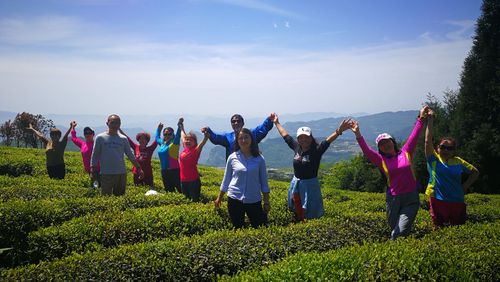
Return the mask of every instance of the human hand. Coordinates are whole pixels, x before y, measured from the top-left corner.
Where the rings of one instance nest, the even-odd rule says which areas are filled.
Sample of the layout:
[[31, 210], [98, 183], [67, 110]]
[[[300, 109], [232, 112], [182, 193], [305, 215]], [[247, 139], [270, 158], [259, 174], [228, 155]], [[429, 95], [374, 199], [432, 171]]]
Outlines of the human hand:
[[144, 178], [144, 171], [140, 168], [139, 167], [138, 174], [138, 179], [141, 180]]
[[202, 130], [200, 131], [204, 134], [209, 132], [208, 131], [209, 127], [204, 127], [200, 129]]
[[218, 196], [214, 201], [215, 208], [220, 208], [221, 200], [220, 196], [219, 198]]
[[344, 119], [339, 126], [339, 129], [338, 129], [340, 132], [341, 133], [350, 128], [351, 128], [352, 124], [352, 119], [348, 118], [350, 119]]
[[164, 127], [163, 123], [160, 122], [158, 125], [158, 127], [160, 130]]
[[276, 124], [277, 123], [279, 123], [279, 118], [277, 114], [273, 112], [270, 117], [271, 121]]
[[423, 119], [427, 118], [428, 112], [430, 109], [431, 108], [427, 105], [424, 105], [421, 109], [419, 115], [420, 118]]
[[72, 129], [76, 128], [77, 124], [77, 122], [75, 121], [71, 121], [70, 124], [70, 128]]
[[184, 126], [183, 125], [184, 118], [183, 120], [182, 116], [181, 118], [179, 118], [177, 125], [180, 127]]
[[272, 209], [271, 208], [270, 202], [264, 202], [264, 210], [266, 213], [270, 213], [268, 212]]
[[351, 127], [350, 127], [354, 134], [355, 133], [356, 135], [360, 133], [359, 125], [358, 121], [354, 120], [351, 120]]

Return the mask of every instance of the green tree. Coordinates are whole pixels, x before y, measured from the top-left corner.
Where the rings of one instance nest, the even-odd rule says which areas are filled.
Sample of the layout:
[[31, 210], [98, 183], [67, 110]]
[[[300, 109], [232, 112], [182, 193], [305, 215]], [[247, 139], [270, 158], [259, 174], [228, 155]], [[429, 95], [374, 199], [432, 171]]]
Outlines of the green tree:
[[11, 120], [9, 120], [5, 122], [0, 126], [0, 135], [3, 139], [3, 143], [8, 146], [10, 146], [15, 133], [15, 129]]
[[451, 135], [457, 139], [459, 147], [459, 154], [478, 168], [481, 174], [478, 182], [474, 185], [475, 191], [486, 193], [500, 193], [500, 175], [497, 170], [500, 162], [500, 27], [500, 0], [484, 0], [482, 7], [482, 14], [478, 20], [472, 49], [464, 62], [459, 92], [456, 98], [456, 108], [450, 108], [451, 120]]
[[39, 114], [35, 115], [25, 112], [22, 113], [17, 113], [16, 117], [12, 123], [14, 128], [14, 138], [17, 142], [18, 148], [22, 143], [26, 148], [28, 145], [34, 148], [43, 147], [44, 144], [41, 143], [32, 132], [26, 130], [30, 123], [32, 124], [35, 129], [48, 136], [49, 130], [55, 126], [52, 120], [46, 118]]

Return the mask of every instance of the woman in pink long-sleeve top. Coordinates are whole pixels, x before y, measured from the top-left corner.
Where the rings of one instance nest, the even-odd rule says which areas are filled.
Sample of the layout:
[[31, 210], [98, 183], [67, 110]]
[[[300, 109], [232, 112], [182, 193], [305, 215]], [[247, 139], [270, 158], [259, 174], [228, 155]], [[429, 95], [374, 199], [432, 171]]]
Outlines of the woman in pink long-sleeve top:
[[85, 127], [83, 131], [85, 139], [84, 141], [77, 137], [75, 129], [77, 125], [77, 121], [71, 121], [71, 139], [74, 144], [79, 147], [82, 155], [82, 158], [85, 171], [91, 176], [90, 163], [94, 142], [94, 137], [95, 133], [93, 129], [89, 127]]
[[375, 141], [379, 150], [377, 152], [368, 146], [360, 132], [358, 121], [352, 121], [352, 131], [356, 134], [356, 139], [365, 156], [382, 171], [387, 181], [386, 201], [387, 215], [388, 222], [391, 229], [391, 239], [395, 239], [399, 236], [406, 236], [410, 232], [419, 207], [419, 197], [417, 189], [417, 183], [411, 165], [413, 154], [417, 145], [418, 137], [423, 127], [429, 108], [425, 106], [420, 111], [418, 119], [412, 132], [404, 146], [399, 151], [395, 139], [386, 133], [379, 134]]

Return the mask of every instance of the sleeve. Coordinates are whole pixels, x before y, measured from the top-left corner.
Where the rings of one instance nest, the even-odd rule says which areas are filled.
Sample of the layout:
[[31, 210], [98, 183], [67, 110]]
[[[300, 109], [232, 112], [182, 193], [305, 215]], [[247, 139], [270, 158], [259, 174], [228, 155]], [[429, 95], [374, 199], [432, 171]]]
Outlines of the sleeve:
[[91, 159], [91, 165], [95, 167], [98, 166], [101, 154], [101, 149], [102, 137], [98, 136], [97, 136], [95, 140], [94, 145], [92, 152]]
[[268, 178], [265, 160], [261, 155], [260, 157], [261, 161], [260, 159], [259, 168], [260, 172], [259, 174], [261, 186], [261, 192], [265, 193], [269, 193], [270, 191], [269, 185], [268, 182]]
[[76, 134], [76, 131], [73, 129], [71, 132], [71, 138], [72, 142], [78, 147], [81, 148], [83, 143], [83, 141], [78, 138]]
[[130, 161], [135, 161], [136, 159], [136, 158], [132, 150], [128, 141], [124, 138], [123, 137], [124, 148], [124, 152], [127, 156]]
[[161, 138], [161, 129], [159, 128], [156, 129], [155, 139], [158, 144], [163, 144], [163, 140]]
[[181, 129], [178, 125], [173, 142], [173, 144], [178, 145], [180, 144], [181, 134]]
[[209, 127], [208, 129], [209, 135], [209, 139], [213, 144], [217, 145], [221, 145], [227, 148], [229, 147], [229, 142], [226, 136], [227, 135], [220, 134], [213, 132]]
[[231, 181], [233, 172], [232, 165], [233, 156], [231, 156], [227, 159], [226, 164], [226, 166], [224, 174], [223, 181], [220, 188], [220, 191], [225, 192], [227, 192], [229, 185]]
[[360, 138], [356, 138], [357, 141], [364, 155], [374, 164], [381, 169], [382, 167], [382, 156], [367, 145], [363, 137], [361, 136]]
[[460, 162], [464, 173], [471, 173], [475, 168], [474, 166], [466, 161], [459, 157], [456, 157], [456, 159]]
[[329, 147], [331, 143], [330, 143], [325, 140], [323, 141], [319, 144], [317, 149], [318, 151], [321, 155], [324, 154]]
[[403, 145], [402, 151], [406, 151], [407, 152], [412, 156], [416, 148], [418, 140], [418, 138], [423, 127], [423, 121], [419, 119], [417, 119], [417, 121], [415, 125], [413, 130], [404, 146]]
[[285, 142], [289, 147], [291, 149], [295, 151], [297, 150], [298, 146], [299, 146], [297, 141], [293, 139], [290, 135], [287, 135], [283, 137], [283, 138]]
[[265, 138], [268, 133], [272, 128], [274, 124], [273, 123], [269, 118], [266, 118], [263, 123], [252, 130], [252, 132], [254, 135], [255, 139], [257, 143], [260, 143], [261, 140]]
[[131, 148], [135, 148], [136, 145], [132, 139], [127, 136], [127, 139], [129, 144]]

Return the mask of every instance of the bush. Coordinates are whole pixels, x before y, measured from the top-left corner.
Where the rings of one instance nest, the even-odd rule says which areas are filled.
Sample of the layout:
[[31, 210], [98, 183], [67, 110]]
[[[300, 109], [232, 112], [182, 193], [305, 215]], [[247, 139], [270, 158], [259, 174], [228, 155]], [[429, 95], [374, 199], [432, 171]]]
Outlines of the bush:
[[374, 243], [321, 253], [300, 253], [274, 265], [263, 269], [245, 272], [233, 277], [223, 277], [222, 281], [270, 281], [274, 280], [285, 281], [431, 281], [439, 280], [464, 281], [498, 281], [500, 277], [498, 270], [500, 266], [500, 223], [494, 224], [468, 224], [464, 226], [446, 228], [430, 234], [419, 240], [414, 238], [400, 239], [395, 242], [382, 243]]
[[13, 249], [0, 255], [0, 266], [14, 266], [19, 264], [26, 260], [27, 240], [28, 233], [43, 227], [59, 224], [76, 217], [101, 211], [122, 211], [130, 209], [160, 206], [165, 205], [175, 205], [189, 202], [183, 195], [175, 193], [170, 193], [164, 195], [153, 197], [146, 197], [143, 195], [127, 195], [123, 197], [110, 197], [106, 196], [91, 198], [57, 199], [47, 199], [32, 201], [13, 200], [0, 204], [0, 220], [3, 224], [0, 225], [0, 248], [9, 247], [13, 247]]
[[[305, 224], [298, 224], [285, 227], [272, 226], [268, 228], [250, 229], [234, 231], [230, 230], [213, 231], [206, 234], [189, 238], [185, 237], [174, 241], [170, 240], [123, 246], [114, 249], [82, 254], [75, 254], [59, 260], [32, 265], [5, 271], [0, 274], [0, 279], [7, 281], [32, 280], [129, 280], [203, 281], [215, 279], [218, 274], [234, 274], [241, 270], [250, 269], [263, 265], [269, 265], [291, 254], [304, 251], [326, 251], [369, 241], [383, 240], [385, 231], [380, 230], [380, 218], [363, 218], [359, 214], [347, 220], [340, 218], [313, 220]], [[374, 229], [364, 228], [371, 225]]]

